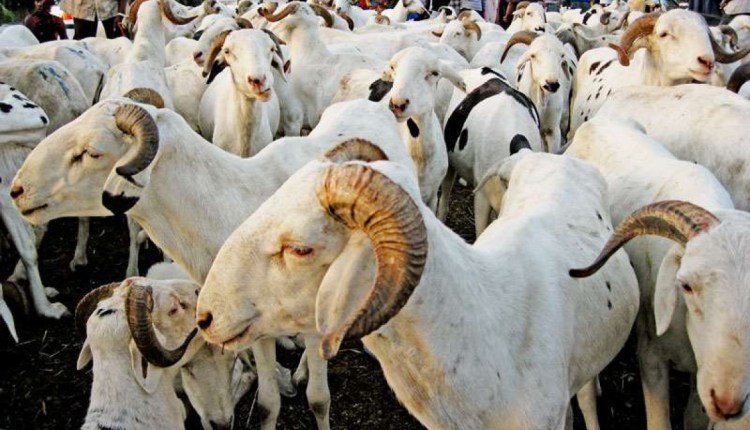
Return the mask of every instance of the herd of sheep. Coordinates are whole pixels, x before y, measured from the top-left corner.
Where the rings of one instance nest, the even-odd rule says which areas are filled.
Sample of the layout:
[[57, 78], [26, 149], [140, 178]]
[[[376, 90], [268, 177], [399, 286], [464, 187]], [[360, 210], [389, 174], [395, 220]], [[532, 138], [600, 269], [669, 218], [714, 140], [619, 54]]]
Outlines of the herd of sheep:
[[[87, 264], [88, 217], [126, 214], [131, 242], [126, 280], [98, 287], [81, 298], [74, 319], [83, 343], [76, 367], [93, 366], [93, 385], [83, 429], [183, 428], [187, 412], [177, 393], [184, 393], [206, 429], [231, 428], [236, 404], [257, 379], [261, 429], [275, 429], [283, 395], [291, 395], [302, 381], [319, 430], [330, 429], [327, 365], [345, 338], [361, 339], [403, 406], [429, 429], [563, 429], [572, 427], [571, 398], [576, 395], [588, 430], [597, 430], [598, 377], [635, 330], [648, 430], [670, 430], [669, 368], [693, 373], [691, 398], [684, 413], [686, 429], [750, 430], [750, 175], [750, 84], [750, 16], [739, 16], [724, 26], [710, 27], [699, 14], [680, 9], [647, 12], [648, 0], [546, 13], [541, 3], [520, 2], [506, 31], [475, 13], [443, 7], [424, 21], [406, 21], [408, 13], [427, 13], [420, 0], [402, 0], [383, 12], [362, 10], [348, 0], [228, 4], [211, 0], [191, 9], [172, 0], [134, 0], [124, 19], [129, 37], [39, 43], [24, 26], [0, 26], [0, 216], [21, 260], [2, 288], [8, 302], [27, 297], [37, 315], [57, 320], [71, 313], [41, 281], [36, 253], [47, 223], [60, 217], [79, 217], [78, 240], [71, 270]], [[469, 244], [445, 226], [451, 190], [457, 180], [472, 186], [476, 243]], [[165, 260], [138, 277], [138, 248], [148, 238], [164, 252]], [[306, 348], [294, 373], [276, 363], [276, 345]], [[0, 316], [16, 339], [13, 314], [0, 293]]]

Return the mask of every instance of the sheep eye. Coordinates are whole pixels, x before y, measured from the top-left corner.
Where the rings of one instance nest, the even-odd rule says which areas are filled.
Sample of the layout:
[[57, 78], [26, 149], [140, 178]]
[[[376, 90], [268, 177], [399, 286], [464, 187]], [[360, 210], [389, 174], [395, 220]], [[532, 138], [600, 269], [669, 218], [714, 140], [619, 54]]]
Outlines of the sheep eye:
[[176, 308], [171, 309], [168, 313], [168, 314], [170, 317], [175, 315], [178, 311], [178, 309]]
[[90, 158], [94, 159], [98, 159], [102, 156], [99, 154], [97, 154], [89, 152], [85, 152]]
[[663, 32], [659, 34], [659, 36], [660, 38], [664, 38], [668, 36], [668, 33], [667, 32]]
[[689, 294], [693, 292], [693, 290], [691, 286], [686, 283], [682, 283], [681, 286], [684, 292]]
[[285, 245], [284, 250], [288, 252], [297, 257], [305, 257], [311, 255], [313, 252], [313, 248], [301, 245]]
[[432, 71], [431, 74], [433, 76], [438, 76], [438, 72], [436, 71]]
[[71, 163], [76, 163], [81, 161], [84, 155], [86, 153], [85, 149], [84, 151], [78, 154], [74, 155], [71, 159]]
[[224, 53], [227, 54], [229, 54], [229, 49], [227, 48], [228, 49], [224, 49]]

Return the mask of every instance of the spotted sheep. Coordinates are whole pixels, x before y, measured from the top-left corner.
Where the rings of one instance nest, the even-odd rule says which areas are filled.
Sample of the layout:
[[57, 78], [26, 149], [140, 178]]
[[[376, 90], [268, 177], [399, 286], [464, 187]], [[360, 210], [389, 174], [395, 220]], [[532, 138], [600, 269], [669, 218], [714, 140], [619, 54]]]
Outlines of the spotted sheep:
[[[71, 124], [48, 137], [37, 146], [14, 179], [12, 188], [18, 190], [13, 201], [31, 223], [38, 224], [64, 216], [105, 216], [126, 213], [138, 222], [158, 246], [198, 282], [203, 282], [217, 252], [229, 234], [295, 171], [307, 162], [320, 156], [331, 146], [344, 141], [364, 139], [374, 143], [392, 160], [414, 171], [413, 164], [399, 136], [396, 120], [386, 107], [364, 100], [335, 104], [326, 110], [319, 125], [308, 136], [284, 138], [273, 143], [251, 158], [243, 159], [211, 145], [197, 134], [174, 112], [120, 98], [100, 102]], [[275, 427], [280, 407], [273, 338], [260, 342], [253, 350], [257, 366], [259, 383], [258, 403], [268, 412], [263, 421], [263, 428]], [[321, 367], [307, 362], [309, 369], [308, 396], [312, 403], [326, 405], [330, 403], [325, 366]], [[328, 419], [327, 413], [316, 417], [325, 429]], [[69, 175], [69, 169], [84, 170], [86, 175]], [[315, 345], [314, 339], [306, 340], [306, 345]], [[70, 164], [73, 156], [82, 161]]]
[[620, 88], [633, 85], [670, 86], [696, 81], [707, 82], [715, 62], [732, 62], [746, 55], [750, 47], [734, 53], [725, 52], [710, 35], [704, 19], [694, 12], [677, 9], [664, 13], [654, 13], [641, 17], [629, 27], [622, 37], [620, 45], [610, 45], [615, 48], [599, 48], [588, 51], [581, 56], [575, 78], [573, 100], [571, 107], [571, 136], [583, 122], [592, 118], [610, 95]]
[[[746, 262], [750, 255], [746, 242], [750, 234], [750, 214], [735, 209], [729, 194], [709, 170], [692, 162], [678, 160], [657, 141], [646, 135], [641, 125], [631, 120], [618, 120], [610, 116], [598, 116], [580, 128], [566, 154], [586, 160], [598, 168], [607, 181], [613, 222], [618, 226], [594, 263], [584, 269], [574, 271], [574, 277], [588, 276], [605, 267], [608, 256], [624, 245], [634, 266], [641, 290], [641, 306], [636, 328], [638, 339], [638, 353], [649, 429], [670, 429], [669, 392], [669, 374], [670, 362], [676, 369], [696, 375], [684, 419], [694, 428], [707, 428], [709, 417], [717, 428], [748, 428], [750, 355], [747, 351], [750, 303], [747, 291]], [[633, 240], [640, 235], [660, 236]]]
[[[489, 68], [464, 70], [461, 75], [466, 85], [466, 92], [455, 91], [444, 124], [445, 141], [449, 160], [449, 168], [442, 185], [442, 192], [437, 213], [442, 221], [447, 216], [451, 191], [457, 177], [465, 180], [471, 185], [479, 185], [492, 166], [509, 155], [513, 140], [523, 139], [535, 152], [542, 149], [542, 139], [539, 131], [540, 121], [539, 116], [532, 102], [525, 95], [511, 87], [502, 75]], [[474, 209], [475, 229], [478, 237], [490, 221], [491, 203], [483, 193], [476, 192], [474, 196]]]
[[[199, 295], [197, 317], [204, 338], [236, 351], [247, 348], [256, 338], [298, 332], [313, 333], [321, 338], [316, 360], [334, 358], [344, 337], [360, 338], [378, 360], [399, 401], [427, 428], [563, 428], [570, 398], [608, 364], [624, 344], [637, 312], [638, 293], [636, 280], [623, 252], [597, 277], [579, 281], [568, 276], [567, 269], [594, 257], [611, 230], [606, 205], [606, 184], [592, 166], [571, 158], [522, 150], [497, 169], [507, 186], [501, 215], [471, 246], [441, 223], [421, 199], [415, 175], [389, 161], [318, 161], [303, 167], [233, 233], [221, 248]], [[602, 287], [609, 281], [612, 291]]]

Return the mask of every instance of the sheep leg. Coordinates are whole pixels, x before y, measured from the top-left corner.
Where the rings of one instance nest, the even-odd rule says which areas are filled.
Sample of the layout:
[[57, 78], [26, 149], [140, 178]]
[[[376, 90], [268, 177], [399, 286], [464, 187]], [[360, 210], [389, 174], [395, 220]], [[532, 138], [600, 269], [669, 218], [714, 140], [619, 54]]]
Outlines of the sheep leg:
[[441, 186], [441, 195], [439, 200], [437, 213], [438, 219], [444, 222], [447, 217], [449, 208], [450, 195], [457, 176], [457, 172], [453, 168], [449, 166]]
[[275, 339], [263, 339], [253, 344], [252, 348], [255, 359], [258, 376], [258, 406], [260, 418], [260, 426], [261, 430], [275, 430], [280, 408], [280, 397], [279, 386], [277, 380]]
[[129, 236], [129, 254], [128, 263], [126, 271], [126, 277], [139, 276], [139, 270], [138, 266], [139, 256], [139, 248], [138, 235], [142, 228], [129, 216], [127, 216], [127, 221]]
[[317, 336], [309, 336], [305, 338], [306, 349], [311, 351], [307, 356], [307, 365], [309, 373], [309, 378], [306, 393], [309, 405], [316, 418], [318, 430], [330, 430], [329, 418], [330, 404], [330, 395], [327, 377], [327, 360], [322, 359], [317, 352], [320, 346], [320, 338]]
[[490, 221], [491, 206], [489, 201], [482, 192], [474, 193], [474, 209], [475, 227], [476, 237], [478, 238], [488, 225]]
[[309, 349], [305, 348], [301, 357], [297, 368], [294, 373], [293, 378], [293, 382], [296, 386], [308, 380], [308, 369], [307, 360], [308, 350]]
[[599, 425], [597, 411], [597, 380], [595, 378], [583, 386], [576, 396], [586, 425], [586, 430], [599, 430]]
[[77, 241], [74, 256], [69, 266], [71, 271], [75, 272], [78, 267], [82, 267], [88, 265], [87, 256], [87, 247], [89, 236], [90, 221], [88, 217], [81, 217], [78, 221], [78, 226]]
[[670, 430], [671, 426], [669, 414], [669, 373], [668, 364], [646, 346], [640, 344], [638, 357], [643, 389], [647, 420], [647, 428], [650, 430]]
[[18, 336], [16, 332], [13, 316], [11, 312], [3, 298], [2, 293], [2, 288], [0, 288], [0, 317], [5, 323], [11, 335], [17, 344], [18, 340]]
[[19, 254], [26, 272], [35, 309], [40, 316], [57, 319], [70, 314], [67, 309], [62, 303], [49, 303], [38, 269], [38, 257], [35, 245], [35, 237], [31, 226], [23, 219], [18, 211], [12, 205], [7, 187], [4, 192], [0, 192], [0, 216]]

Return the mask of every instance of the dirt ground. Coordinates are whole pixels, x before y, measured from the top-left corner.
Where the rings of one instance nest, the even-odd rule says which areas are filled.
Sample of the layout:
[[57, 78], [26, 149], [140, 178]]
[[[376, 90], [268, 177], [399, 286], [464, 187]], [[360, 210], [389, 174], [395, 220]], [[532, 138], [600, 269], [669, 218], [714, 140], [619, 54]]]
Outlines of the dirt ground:
[[[15, 345], [3, 325], [0, 329], [0, 421], [0, 429], [66, 429], [80, 427], [86, 414], [92, 377], [90, 368], [79, 372], [74, 368], [81, 345], [70, 317], [59, 321], [34, 319], [27, 321], [16, 319], [20, 343]], [[53, 222], [40, 250], [41, 274], [46, 286], [57, 288], [60, 292], [59, 300], [73, 310], [78, 299], [91, 289], [105, 283], [122, 280], [127, 262], [127, 230], [124, 218], [102, 218], [92, 220], [88, 257], [89, 266], [73, 274], [68, 267], [74, 251], [76, 220], [66, 219]], [[334, 429], [418, 429], [422, 426], [405, 411], [387, 385], [377, 362], [363, 351], [360, 342], [348, 342], [330, 365], [329, 380], [332, 397], [331, 424]], [[625, 349], [601, 375], [603, 394], [599, 399], [598, 410], [602, 429], [623, 430], [645, 429], [645, 417], [639, 377], [634, 356], [634, 342], [632, 336]], [[454, 191], [448, 225], [469, 241], [474, 241], [471, 190], [457, 185]], [[307, 405], [302, 387], [295, 398], [283, 398], [278, 429], [315, 429], [315, 420]], [[672, 410], [674, 429], [682, 429], [680, 414], [687, 400], [689, 379], [685, 375], [672, 373]], [[237, 407], [235, 428], [258, 429], [258, 417], [253, 387]], [[160, 253], [152, 247], [142, 252], [140, 267], [143, 274], [151, 264], [161, 259]], [[9, 275], [16, 260], [14, 253], [3, 253], [0, 271], [4, 279]], [[294, 368], [301, 353], [279, 351], [280, 360], [286, 367]], [[576, 411], [575, 429], [585, 429], [580, 414]], [[199, 428], [192, 419], [187, 428]]]

